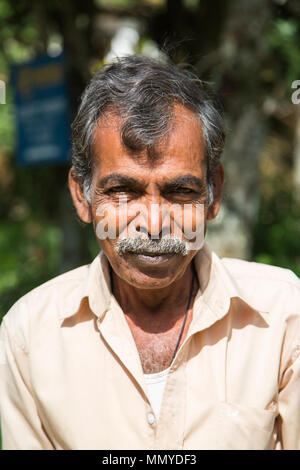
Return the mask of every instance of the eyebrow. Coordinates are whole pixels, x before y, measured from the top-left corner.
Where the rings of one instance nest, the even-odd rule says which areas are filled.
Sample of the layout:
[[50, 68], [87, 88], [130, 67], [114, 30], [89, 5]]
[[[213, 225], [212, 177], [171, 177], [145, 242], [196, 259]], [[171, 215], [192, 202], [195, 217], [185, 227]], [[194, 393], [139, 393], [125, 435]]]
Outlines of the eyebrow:
[[205, 182], [201, 179], [192, 175], [188, 174], [187, 175], [183, 175], [173, 179], [165, 181], [163, 184], [163, 188], [161, 188], [165, 191], [171, 191], [181, 186], [185, 186], [186, 185], [190, 186], [197, 187], [200, 192], [202, 192], [206, 190], [206, 186]]
[[[204, 192], [206, 190], [206, 186], [205, 182], [201, 179], [190, 174], [179, 176], [173, 179], [167, 180], [161, 185], [159, 185], [160, 189], [165, 192], [174, 190], [182, 186], [186, 185], [190, 186], [197, 187], [200, 192]], [[119, 173], [112, 173], [100, 179], [97, 184], [97, 188], [104, 188], [107, 186], [116, 184], [123, 185], [133, 186], [141, 188], [145, 188], [145, 182], [141, 181], [129, 176]]]
[[137, 186], [141, 186], [142, 184], [140, 181], [132, 177], [118, 173], [113, 173], [111, 174], [106, 176], [100, 179], [96, 186], [99, 188], [105, 188], [105, 186], [116, 184], [124, 185]]

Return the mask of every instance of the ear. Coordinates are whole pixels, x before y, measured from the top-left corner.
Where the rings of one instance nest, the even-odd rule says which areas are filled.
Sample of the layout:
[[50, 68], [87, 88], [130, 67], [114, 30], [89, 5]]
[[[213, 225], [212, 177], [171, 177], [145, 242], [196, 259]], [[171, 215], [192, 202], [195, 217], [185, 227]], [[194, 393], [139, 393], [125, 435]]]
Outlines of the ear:
[[208, 209], [207, 218], [207, 220], [212, 220], [216, 217], [219, 212], [220, 208], [222, 195], [224, 180], [224, 169], [220, 162], [212, 178], [214, 197], [213, 203], [211, 205]]
[[81, 220], [86, 223], [90, 223], [92, 220], [91, 213], [91, 209], [83, 194], [83, 192], [80, 184], [77, 180], [74, 175], [74, 167], [72, 167], [69, 172], [68, 177], [68, 184], [72, 199], [78, 215]]

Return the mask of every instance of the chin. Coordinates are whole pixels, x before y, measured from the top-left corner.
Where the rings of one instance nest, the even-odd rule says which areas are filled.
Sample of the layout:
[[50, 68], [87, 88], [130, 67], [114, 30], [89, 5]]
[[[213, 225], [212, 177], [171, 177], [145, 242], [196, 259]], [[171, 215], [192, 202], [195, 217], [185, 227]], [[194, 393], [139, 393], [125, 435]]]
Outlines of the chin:
[[123, 278], [127, 283], [138, 289], [150, 290], [153, 289], [161, 289], [166, 287], [171, 284], [174, 280], [173, 278], [168, 276], [164, 277], [160, 277], [151, 275], [144, 274], [140, 275], [133, 272], [129, 278]]
[[153, 289], [164, 288], [171, 284], [180, 274], [185, 263], [182, 263], [182, 257], [177, 256], [167, 260], [150, 260], [142, 258], [137, 260], [135, 258], [133, 261], [131, 256], [118, 256], [111, 264], [116, 275], [132, 286], [141, 289]]

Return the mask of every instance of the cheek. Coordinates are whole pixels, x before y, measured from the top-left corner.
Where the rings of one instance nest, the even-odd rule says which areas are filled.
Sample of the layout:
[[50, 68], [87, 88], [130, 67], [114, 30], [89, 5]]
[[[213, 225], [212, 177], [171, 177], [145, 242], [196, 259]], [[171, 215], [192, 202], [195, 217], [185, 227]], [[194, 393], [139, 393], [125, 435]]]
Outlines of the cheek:
[[186, 241], [198, 239], [198, 240], [203, 239], [205, 230], [205, 222], [207, 214], [207, 211], [204, 204], [185, 204], [181, 209], [181, 210], [176, 213], [174, 218], [175, 224], [174, 223], [175, 228], [174, 233], [175, 236], [182, 236]]
[[144, 215], [145, 209], [142, 204], [130, 204], [124, 203], [120, 204], [102, 203], [94, 211], [94, 226], [96, 235], [99, 240], [104, 240], [108, 238], [114, 240], [120, 238], [137, 236], [138, 232], [137, 228], [145, 223], [147, 217]]
[[123, 229], [127, 222], [126, 216], [122, 210], [114, 205], [109, 203], [105, 203], [103, 204], [99, 204], [94, 213], [94, 227], [96, 235], [99, 240], [103, 240], [108, 239], [115, 240]]

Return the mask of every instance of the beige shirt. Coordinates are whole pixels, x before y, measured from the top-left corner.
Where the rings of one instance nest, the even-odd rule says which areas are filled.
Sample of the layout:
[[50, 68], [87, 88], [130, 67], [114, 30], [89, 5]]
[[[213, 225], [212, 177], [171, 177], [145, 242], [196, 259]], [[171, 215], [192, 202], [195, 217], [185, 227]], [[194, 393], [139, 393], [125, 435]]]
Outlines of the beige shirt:
[[158, 422], [151, 407], [137, 349], [122, 310], [111, 293], [108, 262], [102, 252], [89, 266], [83, 266], [53, 279], [30, 292], [19, 300], [4, 318], [1, 327], [2, 348], [0, 386], [0, 408], [4, 449], [281, 449], [300, 449], [300, 281], [292, 272], [280, 268], [232, 259], [220, 259], [205, 246], [195, 257], [200, 289], [194, 302], [193, 317], [186, 339], [178, 351], [168, 374]]

